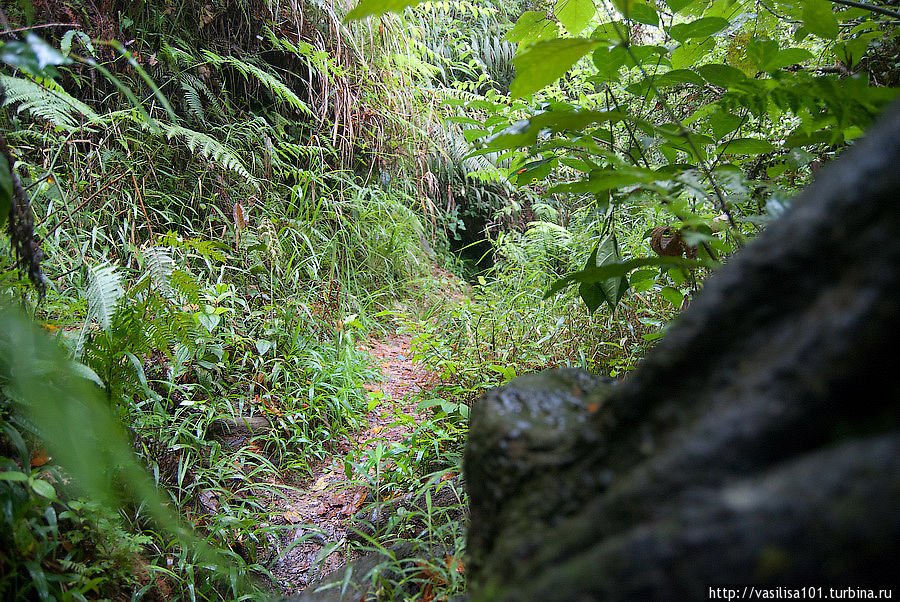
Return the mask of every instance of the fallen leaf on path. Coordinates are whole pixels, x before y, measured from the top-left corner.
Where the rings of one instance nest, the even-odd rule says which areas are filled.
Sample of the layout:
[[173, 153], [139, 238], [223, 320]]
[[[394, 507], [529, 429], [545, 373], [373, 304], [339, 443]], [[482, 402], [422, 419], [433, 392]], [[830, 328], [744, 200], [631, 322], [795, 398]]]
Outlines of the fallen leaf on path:
[[327, 474], [320, 476], [315, 483], [310, 489], [312, 491], [320, 491], [326, 488], [329, 483], [327, 479], [328, 477], [333, 476], [332, 473], [327, 473]]
[[298, 523], [303, 521], [303, 517], [299, 514], [295, 512], [284, 512], [283, 516], [289, 523], [294, 524]]

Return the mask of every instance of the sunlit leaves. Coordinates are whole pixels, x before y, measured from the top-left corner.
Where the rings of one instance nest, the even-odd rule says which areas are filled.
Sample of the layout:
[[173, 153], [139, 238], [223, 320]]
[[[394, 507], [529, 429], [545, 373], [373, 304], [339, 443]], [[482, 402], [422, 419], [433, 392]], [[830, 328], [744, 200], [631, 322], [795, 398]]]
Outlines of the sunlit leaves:
[[826, 0], [804, 0], [802, 4], [802, 20], [805, 28], [814, 34], [822, 38], [829, 39], [833, 39], [837, 37], [838, 31], [838, 22], [832, 10], [832, 4]]
[[665, 0], [666, 4], [673, 12], [677, 13], [691, 4], [695, 0]]
[[388, 12], [400, 12], [407, 7], [417, 4], [423, 0], [361, 0], [357, 6], [346, 15], [346, 21], [361, 19], [370, 15], [379, 15]]
[[668, 29], [668, 33], [675, 39], [681, 42], [694, 38], [704, 38], [712, 35], [720, 31], [729, 25], [729, 21], [720, 17], [704, 17], [691, 22], [674, 25]]
[[522, 97], [530, 95], [556, 80], [566, 73], [577, 61], [596, 46], [598, 42], [582, 38], [567, 38], [539, 42], [522, 53], [513, 60], [516, 68], [516, 77], [510, 87], [510, 92], [513, 96]]
[[554, 22], [548, 20], [542, 12], [534, 11], [527, 11], [517, 21], [514, 27], [507, 32], [504, 38], [507, 41], [517, 43], [521, 49], [542, 40], [551, 40], [557, 38], [559, 34], [558, 25]]
[[712, 37], [702, 41], [694, 40], [682, 44], [673, 50], [671, 56], [671, 63], [673, 68], [680, 68], [693, 67], [698, 61], [715, 48], [715, 41]]
[[647, 3], [640, 0], [613, 0], [618, 11], [628, 19], [653, 26], [657, 26], [659, 21], [658, 15], [655, 9]]
[[592, 0], [557, 0], [554, 8], [554, 12], [559, 20], [571, 34], [576, 35], [580, 34], [589, 23], [593, 17], [595, 12], [595, 8]]

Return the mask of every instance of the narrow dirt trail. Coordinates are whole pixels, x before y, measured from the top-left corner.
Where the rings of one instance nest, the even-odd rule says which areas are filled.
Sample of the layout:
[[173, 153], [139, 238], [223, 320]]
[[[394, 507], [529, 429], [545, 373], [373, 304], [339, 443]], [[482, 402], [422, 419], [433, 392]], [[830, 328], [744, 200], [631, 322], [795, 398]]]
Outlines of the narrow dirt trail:
[[380, 362], [383, 381], [366, 384], [366, 389], [382, 396], [374, 409], [363, 417], [363, 426], [359, 431], [336, 442], [334, 456], [314, 468], [312, 475], [301, 482], [287, 484], [292, 487], [271, 501], [272, 524], [290, 526], [274, 545], [278, 554], [284, 554], [271, 569], [284, 594], [298, 593], [314, 580], [335, 570], [354, 559], [352, 552], [348, 553], [346, 521], [358, 512], [365, 502], [368, 490], [365, 484], [370, 476], [366, 474], [346, 474], [344, 460], [349, 454], [359, 451], [361, 456], [374, 450], [379, 443], [388, 445], [393, 441], [401, 441], [412, 432], [412, 427], [398, 423], [397, 416], [403, 414], [414, 418], [413, 424], [421, 422], [425, 416], [416, 406], [415, 397], [427, 384], [427, 376], [423, 368], [412, 361], [410, 350], [411, 334], [393, 334], [382, 340], [370, 340], [360, 345]]

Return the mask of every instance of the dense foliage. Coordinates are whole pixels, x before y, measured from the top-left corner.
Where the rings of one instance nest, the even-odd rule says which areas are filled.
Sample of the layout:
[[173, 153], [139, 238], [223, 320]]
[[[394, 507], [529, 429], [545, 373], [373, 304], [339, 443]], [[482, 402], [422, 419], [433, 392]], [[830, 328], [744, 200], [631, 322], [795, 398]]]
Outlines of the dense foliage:
[[[572, 364], [614, 376], [625, 376], [712, 270], [789, 206], [793, 195], [858, 137], [896, 93], [899, 13], [882, 3], [740, 0], [451, 2], [362, 1], [353, 11], [334, 2], [275, 4], [249, 0], [162, 3], [19, 3], [4, 14], [0, 53], [0, 223], [8, 232], [0, 259], [0, 594], [5, 598], [238, 598], [266, 591], [272, 538], [281, 535], [264, 500], [276, 497], [285, 474], [307, 475], [314, 464], [337, 453], [334, 441], [358, 428], [378, 400], [361, 387], [378, 375], [358, 341], [398, 328], [412, 334], [414, 354], [434, 376], [435, 386], [418, 401], [434, 416], [404, 441], [343, 459], [378, 497], [430, 487], [457, 468], [470, 405], [483, 390], [529, 370]], [[274, 429], [234, 449], [206, 436], [214, 422], [265, 416]], [[421, 596], [464, 591], [460, 571], [444, 566]], [[466, 543], [461, 525], [427, 521], [433, 536], [458, 553]], [[435, 264], [455, 270], [469, 285], [454, 285], [439, 276]], [[399, 528], [362, 545], [377, 550], [400, 537]], [[381, 583], [385, 597], [404, 584]]]

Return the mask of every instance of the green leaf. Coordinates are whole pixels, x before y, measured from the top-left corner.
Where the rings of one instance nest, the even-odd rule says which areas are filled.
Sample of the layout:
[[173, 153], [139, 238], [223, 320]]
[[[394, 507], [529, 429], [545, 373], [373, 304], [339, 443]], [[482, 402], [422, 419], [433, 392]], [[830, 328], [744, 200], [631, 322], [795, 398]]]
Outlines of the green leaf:
[[677, 309], [680, 309], [684, 298], [684, 294], [676, 288], [670, 287], [665, 287], [660, 292], [661, 296], [665, 299]]
[[568, 38], [544, 41], [536, 43], [514, 59], [514, 63], [516, 70], [516, 76], [510, 87], [510, 94], [515, 97], [526, 97], [552, 83], [562, 76], [582, 57], [596, 46], [597, 42], [589, 39], [579, 38]]
[[576, 282], [585, 283], [594, 283], [623, 276], [636, 269], [647, 266], [655, 266], [668, 265], [681, 266], [689, 268], [702, 267], [706, 264], [700, 261], [685, 259], [681, 257], [660, 256], [662, 257], [646, 257], [633, 259], [585, 269], [568, 275], [554, 282], [543, 298], [548, 298], [559, 291]]
[[621, 46], [616, 46], [608, 47], [602, 46], [593, 51], [592, 56], [593, 61], [598, 70], [598, 76], [605, 81], [613, 81], [618, 79], [618, 72], [625, 63], [628, 57], [625, 48]]
[[711, 114], [707, 122], [712, 130], [715, 139], [719, 140], [739, 127], [742, 121], [741, 117], [720, 109]]
[[595, 8], [592, 0], [557, 0], [554, 9], [555, 14], [559, 20], [571, 34], [578, 35], [589, 23], [595, 13]]
[[747, 80], [746, 75], [740, 70], [730, 66], [722, 64], [708, 64], [697, 68], [698, 73], [711, 84], [718, 87], [727, 88], [744, 81]]
[[687, 83], [700, 86], [704, 85], [704, 80], [692, 70], [684, 69], [675, 69], [656, 77], [655, 85], [658, 87], [664, 87]]
[[765, 66], [772, 60], [779, 50], [779, 46], [777, 41], [760, 39], [754, 39], [747, 44], [746, 50], [747, 58], [757, 71], [766, 71]]
[[11, 170], [7, 160], [4, 156], [0, 155], [0, 231], [3, 231], [10, 211], [13, 192], [13, 182]]
[[4, 472], [0, 472], [0, 480], [4, 481], [23, 482], [28, 481], [28, 476], [22, 472], [18, 471], [6, 471]]
[[[605, 301], [613, 310], [629, 287], [627, 276], [623, 275], [598, 282], [582, 282], [579, 287], [579, 294], [591, 313], [594, 313]], [[601, 241], [591, 254], [585, 266], [585, 270], [595, 267], [614, 264], [620, 262], [620, 255], [615, 236], [609, 236]]]
[[643, 2], [634, 2], [631, 7], [631, 11], [628, 17], [634, 21], [656, 27], [659, 25], [659, 17], [657, 11], [652, 7], [650, 5]]
[[665, 0], [666, 5], [675, 13], [679, 12], [683, 9], [691, 4], [695, 0]]
[[676, 40], [683, 42], [692, 38], [706, 38], [720, 31], [729, 25], [729, 21], [720, 17], [703, 17], [692, 22], [674, 25], [667, 30], [670, 36]]
[[614, 21], [600, 24], [592, 33], [590, 37], [595, 40], [602, 41], [608, 41], [614, 44], [619, 44], [623, 42], [623, 38], [628, 27], [621, 21]]
[[559, 33], [558, 27], [556, 23], [548, 20], [542, 12], [534, 11], [527, 11], [518, 19], [514, 27], [505, 34], [504, 39], [510, 42], [518, 43], [520, 48], [542, 40], [547, 40], [557, 38]]
[[598, 169], [591, 172], [588, 179], [573, 183], [555, 185], [551, 188], [549, 192], [567, 192], [571, 193], [590, 192], [595, 193], [631, 185], [652, 182], [661, 178], [657, 173], [649, 169], [635, 167], [629, 168], [622, 167], [613, 169]]
[[265, 339], [259, 339], [255, 341], [255, 346], [260, 356], [264, 356], [268, 351], [275, 347], [275, 342]]
[[802, 19], [804, 27], [814, 34], [822, 38], [829, 39], [836, 39], [838, 32], [838, 22], [832, 10], [832, 4], [826, 0], [803, 0], [802, 5]]
[[532, 184], [547, 177], [550, 173], [558, 164], [558, 159], [555, 157], [547, 159], [543, 159], [530, 162], [518, 169], [508, 178], [520, 185]]
[[346, 15], [345, 21], [357, 20], [370, 15], [379, 15], [388, 12], [402, 12], [406, 7], [418, 4], [422, 0], [361, 0], [357, 6]]
[[715, 38], [710, 38], [701, 42], [695, 41], [683, 43], [672, 51], [671, 60], [672, 67], [677, 69], [695, 66], [696, 62], [715, 48], [716, 42]]
[[800, 48], [786, 48], [779, 51], [764, 64], [762, 70], [767, 72], [771, 72], [792, 65], [800, 63], [813, 58], [813, 54], [808, 50]]
[[25, 38], [25, 42], [8, 42], [0, 46], [0, 61], [21, 70], [30, 75], [39, 78], [48, 76], [53, 77], [59, 75], [54, 66], [69, 64], [73, 61], [33, 33], [29, 32]]
[[53, 486], [49, 483], [41, 479], [32, 479], [30, 483], [32, 490], [39, 495], [46, 498], [53, 499], [56, 497], [56, 492]]
[[775, 150], [777, 147], [768, 141], [759, 139], [749, 138], [738, 138], [730, 141], [719, 146], [718, 153], [730, 154], [753, 155], [761, 154]]

